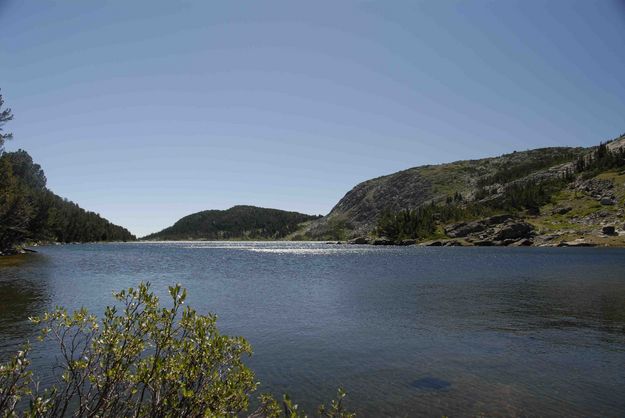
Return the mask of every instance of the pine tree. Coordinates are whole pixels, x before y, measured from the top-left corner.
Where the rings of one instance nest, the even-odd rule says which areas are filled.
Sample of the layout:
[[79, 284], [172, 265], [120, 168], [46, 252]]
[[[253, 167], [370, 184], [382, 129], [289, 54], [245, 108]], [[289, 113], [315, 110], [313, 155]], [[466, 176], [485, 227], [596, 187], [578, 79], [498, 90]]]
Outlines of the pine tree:
[[6, 140], [10, 140], [13, 136], [12, 133], [3, 133], [3, 126], [9, 121], [13, 120], [13, 115], [10, 108], [4, 108], [3, 110], [4, 100], [2, 94], [0, 94], [0, 153], [2, 152], [4, 143]]

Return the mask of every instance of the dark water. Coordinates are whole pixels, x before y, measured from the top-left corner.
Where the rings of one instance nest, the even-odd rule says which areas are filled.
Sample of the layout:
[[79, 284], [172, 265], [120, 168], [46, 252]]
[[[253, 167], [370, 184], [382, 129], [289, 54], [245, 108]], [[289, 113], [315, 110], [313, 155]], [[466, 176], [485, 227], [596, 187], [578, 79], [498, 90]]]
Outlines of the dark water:
[[[364, 416], [524, 416], [625, 417], [625, 250], [615, 249], [396, 248], [331, 246], [326, 244], [274, 243], [153, 244], [99, 244], [40, 248], [40, 254], [0, 259], [0, 352], [4, 358], [17, 343], [36, 334], [25, 318], [60, 305], [71, 307], [85, 306], [98, 313], [111, 301], [111, 292], [149, 279], [158, 293], [164, 296], [168, 285], [179, 282], [189, 289], [189, 304], [202, 312], [218, 312], [220, 328], [226, 333], [246, 336], [256, 351], [250, 362], [265, 391], [288, 392], [308, 409], [331, 397], [339, 385], [348, 391], [348, 405]], [[41, 349], [34, 354], [40, 368], [53, 361], [48, 352]]]

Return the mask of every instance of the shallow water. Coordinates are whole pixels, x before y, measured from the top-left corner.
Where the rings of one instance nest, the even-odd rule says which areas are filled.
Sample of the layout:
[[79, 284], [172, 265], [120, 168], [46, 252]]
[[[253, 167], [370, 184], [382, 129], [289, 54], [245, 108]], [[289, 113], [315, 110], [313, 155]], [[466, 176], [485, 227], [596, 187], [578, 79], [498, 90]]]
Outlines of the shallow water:
[[[253, 344], [255, 354], [249, 362], [262, 384], [262, 391], [287, 392], [308, 410], [334, 395], [338, 385], [348, 391], [348, 405], [362, 416], [529, 416], [614, 417], [625, 416], [625, 250], [590, 248], [456, 248], [340, 246], [320, 243], [185, 243], [181, 242], [75, 245], [40, 248], [38, 254], [0, 259], [0, 355], [4, 360], [19, 342], [36, 334], [26, 318], [62, 304], [72, 308], [84, 306], [97, 313], [113, 300], [110, 293], [148, 279], [156, 292], [164, 296], [168, 285], [179, 282], [189, 289], [189, 304], [202, 312], [217, 312], [223, 332], [244, 336]], [[55, 358], [41, 347], [34, 352], [35, 363], [44, 373]]]

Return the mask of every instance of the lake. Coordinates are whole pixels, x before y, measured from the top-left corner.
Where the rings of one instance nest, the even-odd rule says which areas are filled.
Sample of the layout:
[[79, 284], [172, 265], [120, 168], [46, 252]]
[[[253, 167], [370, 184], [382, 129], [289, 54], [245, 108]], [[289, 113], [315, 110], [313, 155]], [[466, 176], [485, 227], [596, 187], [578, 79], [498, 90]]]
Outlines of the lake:
[[[188, 304], [200, 311], [218, 313], [218, 325], [225, 334], [246, 336], [255, 349], [249, 363], [262, 383], [261, 392], [288, 393], [302, 406], [313, 412], [319, 403], [332, 397], [340, 385], [348, 392], [347, 405], [361, 416], [516, 416], [625, 417], [625, 249], [593, 248], [496, 248], [343, 246], [318, 243], [262, 242], [180, 242], [170, 243], [95, 244], [39, 247], [37, 254], [0, 259], [0, 356], [3, 360], [22, 341], [37, 334], [26, 319], [59, 305], [75, 308], [85, 306], [97, 314], [113, 301], [112, 292], [149, 279], [157, 293], [165, 298], [167, 286], [179, 282], [189, 290]], [[45, 374], [55, 357], [40, 346], [33, 353], [34, 365]]]

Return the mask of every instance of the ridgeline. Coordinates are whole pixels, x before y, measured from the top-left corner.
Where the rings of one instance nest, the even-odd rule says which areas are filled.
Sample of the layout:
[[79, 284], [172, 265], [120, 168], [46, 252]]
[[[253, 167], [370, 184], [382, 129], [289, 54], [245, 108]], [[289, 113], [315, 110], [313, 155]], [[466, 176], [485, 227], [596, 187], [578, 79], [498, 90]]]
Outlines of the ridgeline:
[[621, 246], [625, 246], [625, 134], [615, 139], [590, 148], [545, 148], [513, 153], [498, 157], [416, 167], [360, 183], [345, 195], [325, 217], [310, 223], [289, 237], [293, 239], [354, 241], [352, 243], [401, 244], [462, 245]]

